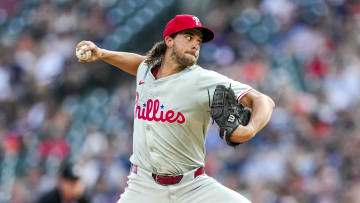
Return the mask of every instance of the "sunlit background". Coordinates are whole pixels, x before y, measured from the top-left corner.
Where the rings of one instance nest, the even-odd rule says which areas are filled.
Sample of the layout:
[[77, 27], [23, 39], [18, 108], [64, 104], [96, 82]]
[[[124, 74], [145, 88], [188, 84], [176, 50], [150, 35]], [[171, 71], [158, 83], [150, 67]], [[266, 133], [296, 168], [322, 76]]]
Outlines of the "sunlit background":
[[61, 162], [67, 158], [78, 163], [82, 169], [81, 174], [94, 203], [115, 202], [123, 191], [130, 164], [128, 160], [132, 150], [132, 137], [135, 78], [103, 62], [80, 64], [75, 57], [75, 45], [82, 40], [90, 40], [103, 48], [145, 54], [156, 41], [160, 41], [165, 24], [177, 14], [185, 13], [197, 15], [203, 24], [214, 29], [216, 33], [215, 41], [202, 45], [199, 62], [202, 67], [214, 70], [247, 84], [272, 97], [277, 105], [269, 125], [252, 140], [233, 149], [220, 140], [216, 127], [212, 126], [208, 133], [207, 144], [206, 172], [220, 182], [247, 197], [254, 203], [360, 203], [360, 2], [355, 0], [135, 0], [0, 0], [0, 202], [23, 203], [35, 202], [39, 195], [56, 185], [56, 172]]

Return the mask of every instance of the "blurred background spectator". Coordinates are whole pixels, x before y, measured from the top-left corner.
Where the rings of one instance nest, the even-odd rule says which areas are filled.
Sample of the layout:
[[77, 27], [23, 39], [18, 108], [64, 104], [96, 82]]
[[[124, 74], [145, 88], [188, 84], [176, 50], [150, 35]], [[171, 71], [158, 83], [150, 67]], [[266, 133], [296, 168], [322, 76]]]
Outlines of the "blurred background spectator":
[[68, 161], [64, 161], [61, 165], [58, 174], [57, 183], [55, 187], [51, 190], [41, 195], [41, 196], [37, 202], [40, 203], [91, 203], [90, 197], [86, 194], [84, 182], [80, 178], [80, 174], [79, 176], [80, 171], [79, 166]]
[[219, 139], [216, 127], [211, 126], [207, 139], [206, 169], [208, 174], [257, 203], [293, 203], [297, 202], [316, 203], [355, 203], [360, 201], [360, 73], [360, 3], [356, 0], [200, 0], [80, 0], [76, 1], [66, 0], [1, 0], [0, 8], [0, 202], [23, 203], [35, 202], [42, 193], [51, 189], [56, 184], [56, 172], [63, 160], [69, 159], [78, 163], [81, 169], [81, 176], [95, 203], [115, 202], [124, 188], [130, 164], [128, 160], [132, 149], [132, 131], [135, 82], [133, 77], [102, 62], [79, 64], [75, 58], [75, 44], [82, 40], [90, 40], [104, 48], [145, 54], [156, 41], [160, 41], [166, 22], [177, 14], [184, 13], [197, 15], [205, 25], [215, 29], [216, 35], [215, 41], [202, 45], [199, 63], [203, 67], [215, 70], [256, 88], [272, 97], [277, 105], [269, 125], [252, 140], [234, 150], [226, 145]]

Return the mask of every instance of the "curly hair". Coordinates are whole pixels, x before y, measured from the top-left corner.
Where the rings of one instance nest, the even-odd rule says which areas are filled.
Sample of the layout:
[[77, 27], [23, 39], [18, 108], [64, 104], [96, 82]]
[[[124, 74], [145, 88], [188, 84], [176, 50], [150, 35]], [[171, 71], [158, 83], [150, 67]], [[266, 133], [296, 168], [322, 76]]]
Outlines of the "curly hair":
[[164, 56], [167, 49], [167, 44], [166, 46], [164, 39], [163, 41], [157, 42], [151, 49], [147, 54], [146, 56], [145, 63], [149, 66], [153, 66], [161, 64], [162, 58]]
[[[164, 56], [167, 49], [167, 46], [164, 40], [163, 40], [156, 43], [155, 44], [148, 52], [146, 56], [145, 63], [149, 66], [155, 66], [161, 64], [163, 56]], [[178, 33], [174, 33], [168, 36], [172, 37], [170, 38], [175, 38]]]

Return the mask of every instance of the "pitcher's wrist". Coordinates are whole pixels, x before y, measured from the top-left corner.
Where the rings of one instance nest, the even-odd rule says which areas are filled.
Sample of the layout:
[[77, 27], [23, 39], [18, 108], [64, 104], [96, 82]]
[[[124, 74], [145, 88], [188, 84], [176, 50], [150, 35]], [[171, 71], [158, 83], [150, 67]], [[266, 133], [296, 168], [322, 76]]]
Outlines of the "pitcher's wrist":
[[101, 48], [98, 48], [98, 59], [103, 60], [105, 58], [106, 54], [105, 55], [106, 50]]

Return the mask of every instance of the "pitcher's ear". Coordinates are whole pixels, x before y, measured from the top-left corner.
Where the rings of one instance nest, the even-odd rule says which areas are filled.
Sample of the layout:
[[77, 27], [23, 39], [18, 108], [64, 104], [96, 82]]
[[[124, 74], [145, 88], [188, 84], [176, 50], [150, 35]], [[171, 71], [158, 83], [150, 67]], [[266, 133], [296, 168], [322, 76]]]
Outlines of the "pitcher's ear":
[[174, 38], [170, 37], [171, 36], [166, 36], [165, 39], [165, 43], [167, 46], [167, 47], [171, 48], [172, 47], [174, 42]]

